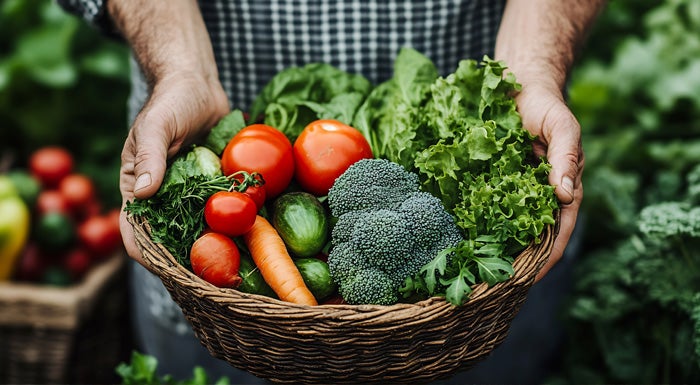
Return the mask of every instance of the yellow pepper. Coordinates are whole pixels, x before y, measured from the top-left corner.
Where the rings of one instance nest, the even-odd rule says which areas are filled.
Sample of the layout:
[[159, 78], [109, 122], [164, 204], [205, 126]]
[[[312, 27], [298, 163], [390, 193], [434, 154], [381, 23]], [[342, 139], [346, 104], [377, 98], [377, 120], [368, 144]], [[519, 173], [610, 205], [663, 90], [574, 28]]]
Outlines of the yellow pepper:
[[30, 212], [27, 206], [17, 193], [16, 189], [8, 177], [4, 175], [0, 175], [0, 281], [4, 281], [9, 279], [14, 269], [16, 263], [27, 241], [30, 230]]

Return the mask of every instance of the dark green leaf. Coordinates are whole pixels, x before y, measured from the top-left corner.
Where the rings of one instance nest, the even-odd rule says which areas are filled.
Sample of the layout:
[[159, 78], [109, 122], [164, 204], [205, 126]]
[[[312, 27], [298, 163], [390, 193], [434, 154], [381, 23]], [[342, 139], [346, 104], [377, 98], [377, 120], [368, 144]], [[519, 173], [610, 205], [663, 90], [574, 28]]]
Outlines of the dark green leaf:
[[218, 122], [216, 126], [213, 127], [205, 139], [203, 145], [213, 151], [216, 155], [221, 156], [225, 147], [231, 139], [236, 134], [247, 125], [243, 113], [239, 110], [233, 110]]
[[481, 281], [487, 282], [490, 286], [508, 279], [513, 275], [514, 271], [512, 266], [513, 265], [502, 259], [497, 257], [479, 257], [473, 259], [476, 263]]

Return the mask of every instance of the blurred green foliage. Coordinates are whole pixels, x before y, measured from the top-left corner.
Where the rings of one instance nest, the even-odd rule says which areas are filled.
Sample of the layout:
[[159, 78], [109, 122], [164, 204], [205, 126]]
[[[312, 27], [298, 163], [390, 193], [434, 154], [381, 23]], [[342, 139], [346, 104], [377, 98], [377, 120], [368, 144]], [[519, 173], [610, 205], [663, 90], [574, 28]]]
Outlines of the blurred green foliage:
[[118, 179], [119, 159], [122, 145], [127, 132], [126, 100], [129, 92], [129, 75], [128, 48], [121, 42], [105, 37], [81, 19], [66, 13], [52, 0], [4, 0], [0, 5], [0, 153], [6, 157], [12, 155], [14, 167], [24, 167], [28, 156], [34, 149], [46, 145], [60, 145], [69, 149], [75, 156], [78, 170], [87, 174], [95, 180], [106, 203], [113, 207], [119, 204]]
[[[640, 213], [656, 213], [662, 202], [686, 202], [689, 211], [700, 202], [687, 203], [688, 196], [698, 185], [690, 182], [700, 169], [693, 170], [700, 161], [700, 2], [692, 0], [639, 1], [635, 0], [612, 0], [599, 21], [572, 79], [570, 87], [570, 105], [581, 123], [586, 161], [584, 176], [583, 231], [583, 251], [574, 276], [574, 290], [570, 301], [563, 310], [570, 333], [561, 372], [553, 383], [700, 383], [700, 255], [698, 233], [649, 236], [639, 230], [647, 220]], [[694, 223], [700, 224], [699, 208], [690, 211]], [[679, 225], [671, 217], [665, 225], [670, 231]]]
[[[589, 216], [588, 235], [594, 234], [602, 240], [608, 237], [610, 229], [619, 234], [619, 225], [627, 226], [640, 206], [654, 201], [673, 198], [679, 193], [684, 173], [700, 160], [700, 33], [700, 3], [680, 0], [667, 0], [635, 17], [640, 21], [618, 39], [611, 57], [607, 58], [608, 48], [598, 53], [596, 42], [606, 38], [597, 34], [592, 36], [587, 55], [574, 74], [570, 92], [570, 103], [582, 126], [586, 157], [586, 199], [584, 207]], [[637, 10], [637, 1], [615, 1], [615, 12], [620, 12], [619, 8], [626, 4], [632, 15]], [[608, 33], [609, 28], [600, 27], [599, 33]], [[611, 212], [620, 221], [609, 221]], [[623, 191], [626, 202], [619, 202]], [[620, 211], [621, 206], [627, 207], [624, 213]]]

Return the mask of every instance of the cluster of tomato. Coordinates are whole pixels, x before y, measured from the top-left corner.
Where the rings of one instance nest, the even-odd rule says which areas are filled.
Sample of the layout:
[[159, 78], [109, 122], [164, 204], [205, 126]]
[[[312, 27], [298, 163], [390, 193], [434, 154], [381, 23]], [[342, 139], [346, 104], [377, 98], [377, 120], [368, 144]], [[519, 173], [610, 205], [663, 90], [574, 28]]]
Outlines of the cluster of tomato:
[[[285, 134], [273, 127], [263, 124], [255, 124], [245, 127], [228, 142], [221, 155], [221, 167], [224, 175], [237, 175], [243, 172], [240, 188], [214, 193], [207, 201], [204, 212], [208, 232], [192, 246], [190, 257], [194, 272], [216, 286], [227, 287], [235, 286], [241, 279], [237, 276], [240, 255], [231, 238], [247, 234], [256, 221], [256, 216], [263, 206], [288, 190], [303, 191], [318, 197], [326, 196], [335, 180], [352, 164], [361, 159], [373, 157], [369, 143], [357, 129], [335, 120], [316, 120], [305, 127], [298, 137], [292, 142]], [[255, 176], [260, 176], [265, 182], [259, 185]], [[264, 275], [266, 269], [262, 266], [257, 266]], [[213, 236], [211, 232], [224, 236]]]
[[[293, 143], [279, 130], [264, 124], [256, 124], [246, 127], [233, 137], [225, 148], [221, 157], [221, 166], [225, 175], [231, 175], [242, 170], [259, 174], [264, 178], [264, 184], [260, 187], [254, 184], [242, 194], [234, 192], [218, 193], [210, 198], [205, 211], [206, 223], [213, 229], [230, 236], [238, 236], [244, 234], [252, 225], [255, 219], [255, 215], [265, 201], [275, 198], [288, 188], [292, 183], [297, 183], [300, 190], [310, 193], [318, 197], [325, 196], [337, 177], [356, 161], [373, 156], [369, 143], [357, 129], [334, 120], [317, 120], [306, 126]], [[232, 221], [232, 216], [238, 220]]]
[[119, 228], [119, 208], [103, 208], [94, 180], [86, 175], [77, 171], [73, 154], [63, 147], [51, 146], [41, 148], [30, 154], [27, 170], [15, 171], [15, 173], [25, 173], [24, 177], [15, 179], [24, 181], [23, 191], [32, 190], [30, 186], [36, 184], [34, 196], [28, 199], [31, 212], [31, 233], [23, 251], [16, 262], [13, 276], [15, 280], [47, 283], [57, 285], [67, 285], [78, 281], [96, 264], [115, 254], [123, 246]]

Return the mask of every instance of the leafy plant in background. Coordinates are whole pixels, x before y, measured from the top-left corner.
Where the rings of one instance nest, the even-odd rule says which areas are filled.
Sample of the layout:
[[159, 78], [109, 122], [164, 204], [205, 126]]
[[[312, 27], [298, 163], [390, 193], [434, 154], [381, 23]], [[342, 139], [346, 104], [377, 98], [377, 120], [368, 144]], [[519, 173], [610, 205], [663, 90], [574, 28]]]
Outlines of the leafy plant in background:
[[129, 91], [128, 72], [128, 50], [125, 45], [105, 37], [81, 20], [66, 13], [50, 0], [5, 0], [0, 5], [0, 108], [0, 154], [12, 154], [17, 168], [26, 166], [20, 163], [32, 150], [44, 145], [55, 144], [64, 146], [77, 156], [79, 170], [94, 178], [107, 204], [118, 205], [118, 172], [121, 147], [126, 134], [126, 99]]
[[[595, 51], [600, 35], [591, 35], [590, 50], [572, 79], [570, 98], [572, 108], [582, 123], [587, 163], [584, 178], [586, 194], [581, 212], [584, 219], [584, 247], [575, 276], [575, 285], [570, 304], [563, 309], [570, 331], [570, 340], [564, 353], [564, 365], [555, 378], [561, 382], [586, 383], [700, 383], [700, 211], [698, 197], [700, 172], [700, 48], [700, 3], [693, 0], [667, 0], [649, 7], [644, 1], [643, 13], [637, 16], [643, 23], [599, 27], [597, 33], [617, 28], [625, 37], [616, 39], [613, 47], [604, 44], [602, 52]], [[602, 19], [602, 23], [631, 18], [610, 18], [609, 13], [634, 15], [638, 1], [611, 1], [611, 8]]]
[[157, 373], [158, 360], [152, 356], [134, 351], [133, 350], [130, 363], [121, 362], [115, 370], [122, 379], [122, 384], [129, 385], [206, 385], [210, 384], [215, 385], [228, 385], [230, 380], [226, 377], [222, 377], [213, 383], [203, 368], [199, 366], [194, 366], [192, 378], [181, 380], [175, 379], [172, 375], [168, 374], [160, 376]]

